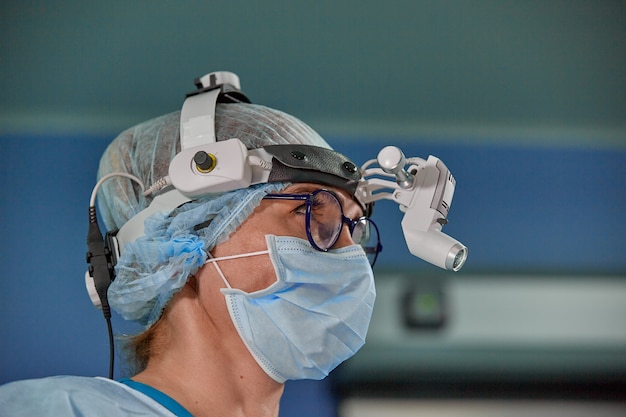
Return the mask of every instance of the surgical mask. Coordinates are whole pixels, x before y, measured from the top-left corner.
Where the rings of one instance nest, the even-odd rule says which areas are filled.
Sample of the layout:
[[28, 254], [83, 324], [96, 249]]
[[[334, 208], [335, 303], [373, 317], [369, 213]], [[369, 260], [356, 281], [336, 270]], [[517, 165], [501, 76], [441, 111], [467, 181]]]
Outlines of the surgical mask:
[[[232, 256], [209, 259], [206, 263], [213, 263], [227, 286], [221, 290], [225, 297], [231, 318], [243, 342], [262, 369], [276, 381], [282, 383], [290, 379], [322, 379], [341, 363], [352, 356], [363, 346], [371, 317], [375, 298], [373, 273], [363, 249], [358, 244], [326, 252], [317, 251], [305, 240], [293, 237], [280, 237], [266, 235], [268, 250]], [[275, 269], [277, 281], [265, 289], [249, 293], [238, 289], [231, 288], [216, 262], [223, 260], [257, 255], [268, 254]]]

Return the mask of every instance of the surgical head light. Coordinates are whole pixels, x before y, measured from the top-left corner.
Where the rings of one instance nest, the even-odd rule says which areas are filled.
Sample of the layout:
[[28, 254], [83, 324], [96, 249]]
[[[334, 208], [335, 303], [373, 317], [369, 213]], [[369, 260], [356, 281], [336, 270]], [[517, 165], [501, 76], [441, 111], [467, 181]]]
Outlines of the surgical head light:
[[440, 231], [446, 223], [456, 184], [455, 179], [445, 165], [438, 158], [431, 156], [426, 160], [419, 158], [407, 158], [398, 147], [388, 146], [380, 151], [376, 159], [366, 162], [362, 168], [363, 176], [355, 196], [364, 204], [384, 199], [395, 201], [404, 213], [401, 225], [407, 246], [411, 254], [446, 270], [458, 271], [463, 267], [468, 255], [467, 247]]

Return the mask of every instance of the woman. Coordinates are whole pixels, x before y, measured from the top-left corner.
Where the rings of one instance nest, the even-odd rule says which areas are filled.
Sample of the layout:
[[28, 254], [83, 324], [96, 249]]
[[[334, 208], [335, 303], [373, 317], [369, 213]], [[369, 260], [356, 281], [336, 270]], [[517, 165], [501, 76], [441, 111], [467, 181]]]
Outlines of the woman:
[[[237, 137], [249, 150], [281, 144], [273, 159], [277, 174], [264, 183], [218, 193], [206, 193], [170, 211], [156, 213], [146, 219], [144, 234], [126, 245], [116, 266], [116, 277], [108, 291], [110, 305], [124, 318], [138, 323], [143, 330], [131, 342], [137, 370], [132, 377], [116, 381], [101, 378], [57, 377], [11, 383], [0, 388], [0, 415], [81, 415], [276, 416], [286, 379], [321, 379], [363, 345], [375, 297], [371, 264], [379, 247], [377, 238], [369, 260], [362, 247], [353, 241], [376, 231], [354, 194], [360, 174], [352, 162], [334, 152], [322, 138], [300, 120], [279, 111], [252, 104], [230, 103], [215, 106], [215, 134], [218, 142]], [[146, 185], [167, 176], [170, 162], [180, 149], [180, 115], [178, 111], [128, 129], [112, 142], [100, 161], [99, 177], [118, 172], [135, 175]], [[101, 215], [110, 231], [121, 227], [151, 202], [134, 183], [118, 176], [104, 184], [98, 200]], [[289, 157], [300, 161], [290, 167]], [[291, 145], [310, 145], [292, 150]]]

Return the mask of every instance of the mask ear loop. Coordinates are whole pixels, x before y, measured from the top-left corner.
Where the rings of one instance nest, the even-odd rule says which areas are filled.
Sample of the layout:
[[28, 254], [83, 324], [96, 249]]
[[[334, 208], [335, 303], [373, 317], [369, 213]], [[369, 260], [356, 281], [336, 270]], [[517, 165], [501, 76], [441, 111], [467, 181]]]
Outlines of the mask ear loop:
[[210, 252], [207, 252], [209, 258], [204, 264], [212, 263], [215, 267], [222, 280], [223, 280], [228, 289], [232, 289], [231, 285], [230, 285], [218, 264], [217, 261], [227, 260], [260, 255], [269, 254], [269, 250], [260, 251], [242, 254], [226, 256], [217, 258], [213, 257]]
[[210, 263], [212, 263], [217, 271], [219, 275], [227, 287], [227, 288], [232, 289], [231, 285], [229, 283], [226, 279], [224, 275], [216, 261], [217, 258], [213, 258], [209, 251], [208, 255], [209, 259], [205, 262], [205, 264]]

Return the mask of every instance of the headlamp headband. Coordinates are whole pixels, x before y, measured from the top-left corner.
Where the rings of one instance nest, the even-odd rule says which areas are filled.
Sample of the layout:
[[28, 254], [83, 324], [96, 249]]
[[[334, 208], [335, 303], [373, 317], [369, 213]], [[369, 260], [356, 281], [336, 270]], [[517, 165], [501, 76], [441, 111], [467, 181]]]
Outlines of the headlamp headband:
[[344, 155], [327, 148], [300, 144], [271, 145], [261, 148], [248, 150], [238, 138], [231, 138], [218, 142], [215, 133], [215, 111], [217, 103], [251, 102], [240, 90], [239, 78], [231, 72], [215, 72], [194, 80], [198, 90], [188, 94], [181, 111], [180, 126], [180, 136], [181, 150], [170, 163], [168, 176], [158, 184], [153, 184], [147, 193], [154, 192], [158, 194], [148, 207], [129, 220], [117, 234], [118, 248], [122, 250], [126, 242], [132, 241], [144, 234], [143, 225], [145, 218], [158, 211], [172, 210], [180, 205], [209, 193], [230, 191], [256, 184], [272, 182], [311, 182], [343, 189], [354, 197], [362, 175], [359, 168]]

